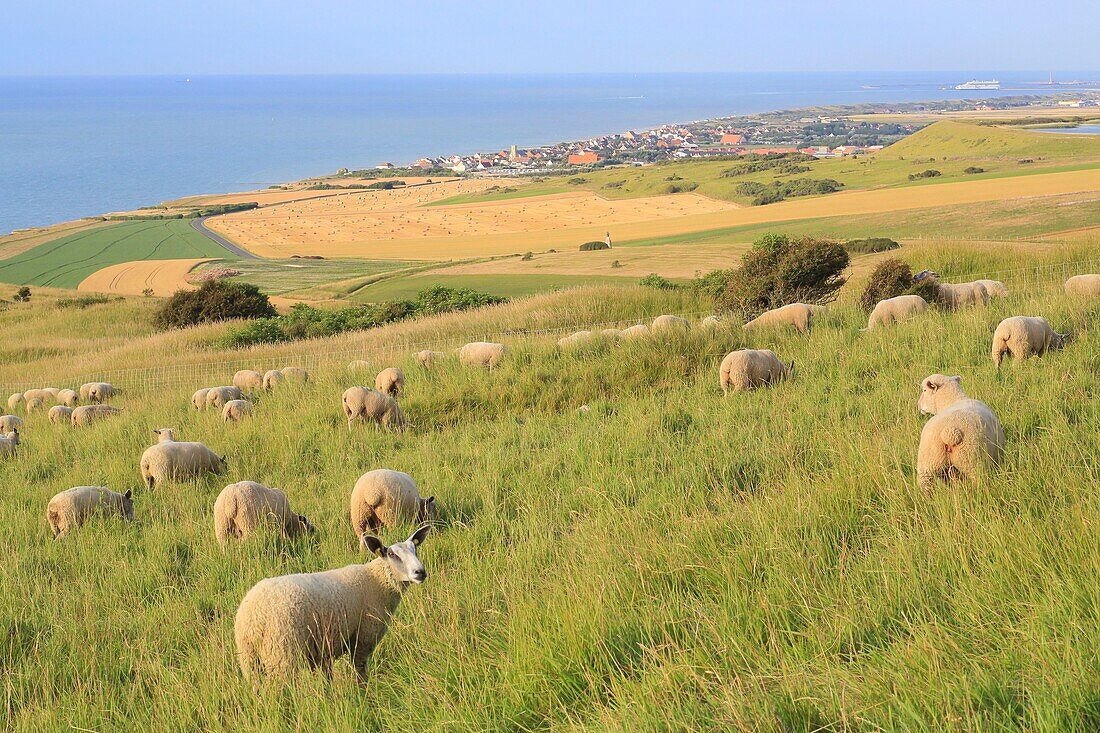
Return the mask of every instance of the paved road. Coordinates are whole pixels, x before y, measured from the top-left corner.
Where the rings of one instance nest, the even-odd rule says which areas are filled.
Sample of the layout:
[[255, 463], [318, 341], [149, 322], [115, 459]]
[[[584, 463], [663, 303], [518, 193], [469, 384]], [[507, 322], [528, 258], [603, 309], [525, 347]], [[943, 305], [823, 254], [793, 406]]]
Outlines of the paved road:
[[210, 217], [200, 217], [192, 220], [191, 225], [196, 231], [212, 240], [224, 248], [244, 259], [261, 259], [250, 252], [234, 244], [215, 232], [212, 231], [205, 226], [205, 220]]

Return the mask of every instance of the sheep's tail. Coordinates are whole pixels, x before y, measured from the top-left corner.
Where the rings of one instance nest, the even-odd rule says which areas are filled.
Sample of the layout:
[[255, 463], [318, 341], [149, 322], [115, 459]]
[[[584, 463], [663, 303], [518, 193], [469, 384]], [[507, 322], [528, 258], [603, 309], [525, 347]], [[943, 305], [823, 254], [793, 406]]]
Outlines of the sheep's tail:
[[940, 433], [940, 440], [950, 449], [958, 446], [964, 441], [964, 434], [961, 428], [953, 425], [944, 427]]

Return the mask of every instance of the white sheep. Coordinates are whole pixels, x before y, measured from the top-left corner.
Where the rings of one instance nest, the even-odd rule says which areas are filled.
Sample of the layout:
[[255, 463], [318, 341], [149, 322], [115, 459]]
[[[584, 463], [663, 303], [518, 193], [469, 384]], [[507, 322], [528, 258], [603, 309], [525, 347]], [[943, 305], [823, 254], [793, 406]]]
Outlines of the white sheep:
[[305, 382], [309, 381], [309, 373], [307, 370], [297, 367], [291, 366], [287, 366], [279, 370], [285, 380], [292, 382]]
[[263, 377], [263, 389], [266, 391], [270, 391], [276, 388], [283, 381], [284, 377], [282, 372], [278, 370], [268, 370]]
[[1000, 281], [988, 279], [980, 279], [973, 282], [983, 286], [990, 297], [1006, 297], [1010, 294], [1006, 285]]
[[381, 370], [376, 376], [375, 381], [375, 389], [392, 397], [397, 397], [404, 393], [405, 385], [405, 378], [402, 370], [392, 367]]
[[381, 427], [403, 431], [408, 427], [404, 414], [397, 402], [391, 397], [378, 391], [361, 386], [349, 387], [344, 393], [342, 400], [344, 413], [350, 430], [355, 419], [371, 420], [374, 424], [377, 431]]
[[204, 410], [207, 406], [207, 396], [210, 391], [210, 388], [201, 388], [194, 393], [191, 399], [191, 402], [194, 408], [198, 410]]
[[456, 350], [459, 361], [466, 365], [486, 367], [491, 371], [497, 366], [507, 353], [507, 349], [503, 344], [488, 342], [471, 342]]
[[702, 319], [699, 324], [699, 328], [705, 331], [713, 331], [719, 329], [722, 325], [722, 320], [717, 316], [711, 315]]
[[82, 385], [80, 392], [80, 398], [89, 402], [99, 404], [112, 397], [118, 392], [112, 384], [104, 382], [92, 382]]
[[209, 388], [206, 394], [206, 401], [207, 407], [211, 407], [221, 410], [228, 401], [241, 399], [242, 395], [240, 389], [235, 386], [221, 386]]
[[247, 400], [239, 399], [226, 402], [222, 411], [222, 417], [224, 422], [235, 421], [239, 421], [252, 415], [253, 407], [253, 403]]
[[7, 433], [16, 430], [21, 430], [25, 422], [17, 415], [6, 415], [0, 416], [0, 433]]
[[20, 434], [18, 430], [14, 430], [0, 436], [0, 457], [12, 456], [16, 453], [16, 449], [20, 442]]
[[745, 329], [752, 329], [762, 327], [769, 327], [792, 326], [799, 332], [804, 334], [809, 332], [816, 317], [825, 314], [827, 310], [826, 306], [812, 304], [798, 303], [794, 303], [766, 311], [757, 317], [744, 324]]
[[639, 324], [625, 328], [621, 331], [622, 339], [635, 339], [644, 337], [650, 335], [650, 329], [648, 325], [642, 324]]
[[34, 389], [28, 390], [23, 393], [24, 401], [28, 403], [36, 401], [41, 405], [55, 401], [52, 395], [47, 390], [36, 388]]
[[783, 364], [772, 350], [762, 349], [742, 349], [728, 353], [721, 363], [719, 372], [719, 385], [725, 395], [730, 391], [739, 392], [753, 389], [783, 380], [792, 378], [794, 370], [794, 361], [787, 365]]
[[921, 431], [917, 460], [918, 485], [928, 490], [939, 480], [951, 481], [974, 476], [985, 466], [998, 463], [1004, 452], [1005, 436], [997, 417], [985, 403], [967, 397], [961, 386], [961, 377], [935, 374], [922, 381], [918, 406], [922, 414], [934, 415]]
[[48, 419], [53, 424], [58, 424], [71, 423], [71, 418], [74, 408], [62, 405], [56, 405], [51, 407], [48, 413]]
[[686, 319], [672, 315], [660, 315], [653, 320], [651, 324], [651, 330], [653, 333], [666, 332], [688, 332], [690, 329], [690, 323]]
[[436, 518], [435, 497], [421, 498], [416, 483], [409, 474], [388, 469], [377, 469], [363, 474], [356, 483], [350, 496], [350, 517], [353, 529], [358, 538], [368, 531], [374, 532], [383, 527], [394, 527], [400, 522], [414, 520], [420, 523]]
[[97, 404], [76, 407], [70, 415], [70, 421], [73, 427], [82, 427], [87, 426], [100, 419], [113, 416], [119, 414], [122, 410], [119, 408], [107, 405]]
[[14, 411], [24, 404], [25, 400], [23, 393], [15, 393], [10, 395], [7, 401], [8, 408], [13, 411]]
[[59, 405], [70, 407], [76, 407], [79, 403], [79, 395], [77, 391], [70, 389], [62, 389], [57, 394], [56, 399]]
[[591, 330], [582, 330], [561, 338], [557, 342], [557, 347], [561, 350], [565, 351], [577, 349], [593, 341], [595, 336]]
[[1100, 296], [1100, 274], [1083, 274], [1068, 278], [1065, 282], [1064, 287], [1065, 292], [1070, 295], [1091, 296]]
[[999, 369], [1006, 353], [1017, 359], [1023, 359], [1033, 356], [1041, 356], [1049, 350], [1063, 348], [1067, 337], [1055, 331], [1047, 320], [1041, 317], [1032, 317], [1016, 316], [1002, 320], [995, 330], [992, 345], [992, 359]]
[[252, 370], [244, 369], [236, 372], [233, 377], [232, 384], [242, 393], [249, 393], [255, 390], [263, 389], [263, 376], [260, 372]]
[[47, 506], [47, 520], [56, 539], [62, 539], [73, 529], [80, 527], [94, 514], [117, 515], [130, 522], [134, 519], [132, 493], [129, 489], [123, 494], [112, 491], [106, 487], [90, 486], [77, 486], [61, 492], [52, 497]]
[[55, 387], [46, 387], [40, 390], [50, 396], [48, 397], [57, 403], [58, 400], [58, 396], [62, 389]]
[[208, 473], [221, 474], [226, 470], [227, 460], [225, 456], [219, 456], [202, 443], [171, 441], [160, 442], [146, 449], [141, 457], [139, 466], [143, 481], [148, 488], [152, 489], [167, 480], [183, 480], [200, 477]]
[[924, 270], [913, 277], [918, 283], [929, 279], [933, 284], [936, 302], [945, 309], [954, 310], [963, 307], [988, 304], [990, 297], [985, 287], [978, 282], [959, 283], [955, 284], [941, 283], [938, 278], [938, 274], [930, 270]]
[[152, 432], [158, 436], [157, 441], [159, 443], [175, 442], [174, 431], [172, 428], [161, 428], [159, 429], [154, 429]]
[[225, 547], [230, 538], [244, 539], [264, 528], [277, 530], [290, 539], [315, 532], [315, 528], [306, 517], [291, 511], [289, 500], [282, 490], [251, 481], [241, 481], [226, 486], [218, 496], [214, 505], [214, 526], [215, 536], [220, 546]]
[[872, 330], [880, 326], [888, 325], [902, 321], [924, 313], [928, 310], [929, 305], [923, 298], [917, 295], [902, 295], [879, 301], [871, 312], [868, 321], [868, 330]]
[[417, 362], [424, 367], [428, 367], [443, 362], [446, 358], [446, 354], [443, 352], [428, 350], [422, 350], [417, 352], [414, 356]]
[[418, 529], [405, 541], [387, 547], [373, 535], [363, 535], [361, 545], [378, 556], [370, 562], [322, 572], [288, 575], [260, 580], [244, 597], [236, 613], [234, 631], [239, 664], [246, 679], [255, 679], [263, 675], [286, 676], [303, 666], [331, 675], [333, 662], [346, 653], [350, 653], [352, 663], [361, 680], [365, 679], [370, 655], [383, 636], [404, 592], [410, 585], [424, 582], [427, 575], [416, 550], [431, 529], [426, 525]]
[[44, 409], [46, 403], [42, 397], [34, 396], [25, 400], [25, 412], [29, 414]]
[[623, 333], [621, 329], [609, 328], [607, 329], [602, 329], [598, 334], [602, 339], [617, 340], [622, 339]]

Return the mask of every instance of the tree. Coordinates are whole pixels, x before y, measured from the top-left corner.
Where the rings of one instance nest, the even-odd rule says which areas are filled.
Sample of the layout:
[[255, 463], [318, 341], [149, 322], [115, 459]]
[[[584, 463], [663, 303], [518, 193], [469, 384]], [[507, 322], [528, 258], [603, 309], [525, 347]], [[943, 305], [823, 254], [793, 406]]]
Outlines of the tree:
[[19, 302], [28, 302], [31, 296], [31, 292], [30, 287], [24, 286], [19, 288], [13, 299]]
[[179, 290], [164, 303], [154, 316], [154, 324], [161, 329], [181, 328], [193, 325], [232, 319], [270, 317], [277, 314], [266, 295], [254, 284], [230, 282], [223, 280], [210, 280], [202, 283], [197, 290]]

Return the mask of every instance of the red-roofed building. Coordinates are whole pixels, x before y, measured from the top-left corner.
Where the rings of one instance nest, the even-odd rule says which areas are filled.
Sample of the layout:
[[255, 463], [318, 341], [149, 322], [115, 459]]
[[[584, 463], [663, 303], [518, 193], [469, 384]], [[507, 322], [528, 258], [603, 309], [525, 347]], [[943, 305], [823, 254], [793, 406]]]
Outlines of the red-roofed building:
[[598, 153], [591, 151], [583, 151], [578, 153], [573, 153], [569, 155], [567, 160], [569, 165], [587, 165], [594, 164], [600, 161], [601, 157]]
[[720, 144], [725, 145], [741, 145], [744, 141], [744, 135], [735, 133], [724, 133], [720, 140]]

